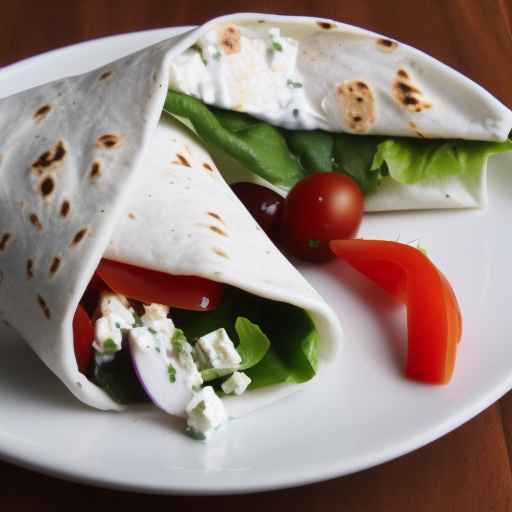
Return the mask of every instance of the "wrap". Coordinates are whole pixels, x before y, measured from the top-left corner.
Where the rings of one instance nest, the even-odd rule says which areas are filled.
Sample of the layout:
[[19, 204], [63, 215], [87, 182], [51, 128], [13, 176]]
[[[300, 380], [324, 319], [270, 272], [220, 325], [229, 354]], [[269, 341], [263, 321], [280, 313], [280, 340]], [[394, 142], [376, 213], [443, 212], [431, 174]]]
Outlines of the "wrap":
[[[0, 313], [80, 401], [99, 409], [121, 409], [109, 396], [78, 371], [73, 346], [72, 319], [80, 299], [102, 256], [175, 275], [194, 275], [233, 285], [261, 296], [294, 304], [310, 312], [322, 339], [322, 361], [331, 360], [342, 333], [338, 319], [321, 298], [270, 242], [228, 187], [208, 155], [189, 133], [160, 117], [167, 88], [169, 64], [183, 40], [176, 37], [89, 73], [40, 86], [0, 101]], [[249, 411], [294, 390], [296, 386], [281, 386], [232, 399], [227, 412], [235, 416]]]
[[[510, 150], [510, 145], [496, 146], [453, 144], [448, 140], [433, 151], [428, 147], [423, 151], [420, 141], [413, 151], [401, 138], [423, 139], [461, 139], [465, 141], [505, 141], [512, 127], [512, 112], [484, 89], [463, 75], [416, 49], [370, 31], [324, 19], [248, 14], [241, 14], [215, 19], [188, 35], [183, 43], [190, 48], [171, 62], [171, 86], [175, 90], [199, 99], [206, 104], [249, 114], [276, 127], [307, 130], [318, 129], [333, 133], [393, 137], [399, 144], [387, 148], [380, 155], [389, 168], [390, 177], [383, 177], [380, 188], [367, 195], [366, 211], [381, 211], [401, 209], [477, 207], [486, 203], [486, 158], [494, 152]], [[219, 154], [219, 169], [237, 179], [258, 179], [250, 176], [244, 166]], [[283, 179], [271, 182], [284, 195], [293, 183]], [[369, 158], [368, 168], [372, 162], [372, 152], [363, 147], [361, 159]], [[404, 173], [406, 167], [417, 168], [416, 175]], [[352, 164], [359, 169], [362, 161]]]

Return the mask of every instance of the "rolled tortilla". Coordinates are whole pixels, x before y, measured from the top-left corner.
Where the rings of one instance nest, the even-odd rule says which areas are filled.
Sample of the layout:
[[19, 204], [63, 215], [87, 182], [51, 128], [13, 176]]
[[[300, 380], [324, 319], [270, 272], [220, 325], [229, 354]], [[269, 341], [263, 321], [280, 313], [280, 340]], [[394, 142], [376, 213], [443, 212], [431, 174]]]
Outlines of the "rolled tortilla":
[[[310, 312], [322, 338], [322, 361], [331, 360], [342, 333], [337, 317], [263, 233], [223, 180], [206, 151], [184, 130], [160, 117], [167, 88], [170, 61], [183, 43], [183, 38], [174, 38], [112, 63], [98, 70], [38, 87], [0, 101], [0, 316], [17, 330], [46, 364], [80, 401], [99, 409], [121, 409], [119, 405], [78, 371], [73, 348], [72, 319], [78, 303], [100, 260], [105, 254], [112, 259], [178, 275], [196, 275], [237, 286], [255, 294], [294, 304]], [[284, 386], [258, 392], [245, 403], [235, 400], [228, 410], [232, 416], [242, 414], [291, 392], [296, 388]]]
[[[478, 84], [421, 51], [378, 34], [332, 20], [255, 14], [238, 14], [213, 20], [185, 37], [184, 46], [195, 47], [180, 54], [171, 64], [171, 85], [173, 89], [195, 97], [208, 104], [246, 113], [275, 125], [291, 129], [320, 129], [332, 132], [438, 139], [451, 138], [470, 140], [505, 140], [512, 128], [512, 112]], [[367, 211], [382, 211], [406, 209], [480, 207], [486, 203], [486, 161], [483, 166], [464, 176], [422, 181], [413, 185], [405, 185], [386, 177], [379, 191], [368, 196], [365, 206]], [[217, 162], [221, 171], [235, 178], [260, 182], [237, 163], [221, 157]], [[288, 189], [277, 188], [284, 196]], [[202, 60], [196, 48], [201, 48]]]

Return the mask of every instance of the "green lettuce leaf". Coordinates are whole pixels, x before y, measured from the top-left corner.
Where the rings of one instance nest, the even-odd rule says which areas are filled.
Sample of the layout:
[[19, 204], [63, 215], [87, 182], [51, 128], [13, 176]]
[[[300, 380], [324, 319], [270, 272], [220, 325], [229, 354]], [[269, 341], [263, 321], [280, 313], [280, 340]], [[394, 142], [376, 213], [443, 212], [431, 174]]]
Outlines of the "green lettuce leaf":
[[239, 340], [239, 344], [236, 348], [240, 356], [242, 361], [238, 368], [224, 369], [210, 368], [201, 372], [202, 377], [205, 382], [217, 379], [230, 374], [237, 370], [243, 371], [253, 367], [261, 361], [267, 352], [271, 344], [268, 338], [257, 325], [253, 323], [246, 318], [238, 317], [235, 323], [235, 327]]
[[346, 173], [354, 179], [359, 185], [364, 194], [368, 194], [376, 190], [382, 176], [381, 167], [374, 169], [372, 165], [377, 151], [378, 145], [384, 140], [380, 137], [343, 134], [335, 134], [334, 150], [335, 170]]
[[311, 173], [319, 171], [326, 172], [333, 170], [333, 148], [334, 142], [332, 136], [326, 132], [318, 130], [313, 131], [297, 130], [282, 130], [290, 151], [296, 155], [299, 159], [303, 168], [307, 173]]
[[208, 107], [196, 99], [169, 90], [164, 110], [191, 123], [198, 136], [212, 148], [221, 162], [225, 161], [222, 154], [226, 154], [247, 169], [275, 185], [290, 188], [305, 175], [321, 171], [335, 171], [347, 174], [355, 180], [366, 195], [375, 192], [384, 176], [405, 184], [411, 184], [429, 180], [441, 180], [450, 176], [459, 176], [476, 182], [487, 159], [492, 154], [512, 150], [512, 142], [488, 142], [453, 140], [432, 140], [395, 137], [383, 137], [337, 133], [333, 134], [318, 130], [310, 131], [277, 129], [270, 125], [242, 113]]
[[257, 121], [242, 114], [236, 119], [236, 113], [226, 112], [224, 116], [220, 115], [219, 108], [215, 110], [216, 114], [209, 110], [203, 103], [196, 99], [180, 93], [169, 91], [164, 106], [165, 111], [176, 116], [187, 119], [202, 140], [221, 149], [240, 162], [249, 170], [275, 184], [285, 187], [290, 187], [304, 176], [303, 172], [298, 161], [288, 149], [285, 139], [278, 130], [269, 124]]
[[490, 142], [451, 140], [422, 140], [399, 138], [393, 138], [379, 144], [371, 166], [372, 170], [377, 171], [385, 165], [391, 177], [400, 183], [409, 184], [420, 182], [427, 179], [440, 179], [457, 175], [461, 176], [480, 172], [487, 158], [494, 154], [512, 150], [512, 141], [498, 142]]
[[[226, 287], [222, 304], [215, 310], [206, 312], [196, 312], [173, 309], [172, 314], [175, 325], [182, 329], [190, 342], [194, 343], [197, 338], [219, 328], [224, 327], [233, 341], [240, 346], [243, 337], [255, 336], [260, 338], [251, 349], [251, 360], [255, 361], [263, 351], [263, 342], [256, 329], [269, 340], [270, 344], [261, 360], [247, 369], [246, 373], [252, 380], [249, 390], [284, 382], [299, 383], [309, 380], [315, 375], [317, 366], [318, 334], [312, 320], [304, 310], [288, 304], [261, 298], [235, 288]], [[241, 354], [244, 367], [249, 356], [249, 348], [243, 348]], [[255, 326], [255, 330], [246, 322], [239, 323], [240, 317]]]

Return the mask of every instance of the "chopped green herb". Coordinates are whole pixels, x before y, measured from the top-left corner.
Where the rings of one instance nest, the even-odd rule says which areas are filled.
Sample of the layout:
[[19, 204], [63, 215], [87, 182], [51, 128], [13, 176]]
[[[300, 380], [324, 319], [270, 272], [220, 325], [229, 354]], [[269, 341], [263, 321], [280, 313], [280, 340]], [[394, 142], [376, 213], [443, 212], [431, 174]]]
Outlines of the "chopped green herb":
[[171, 344], [174, 349], [177, 353], [181, 353], [185, 351], [185, 347], [187, 343], [187, 339], [182, 329], [176, 329], [173, 335], [171, 340]]
[[160, 353], [161, 351], [162, 350], [158, 347], [155, 347], [156, 352]]
[[195, 413], [200, 414], [204, 413], [204, 412], [206, 409], [206, 404], [204, 400], [201, 400], [192, 411]]
[[157, 331], [151, 327], [148, 327], [149, 332], [152, 334], [157, 334]]
[[118, 348], [112, 338], [109, 338], [104, 341], [103, 346], [103, 352], [105, 353], [112, 354], [118, 351]]
[[319, 240], [310, 239], [308, 242], [308, 247], [313, 248], [317, 248], [321, 245], [320, 244]]
[[219, 61], [221, 57], [221, 53], [218, 49], [212, 56], [214, 60]]
[[281, 52], [283, 51], [283, 47], [282, 46], [279, 42], [275, 41], [272, 41], [272, 49], [273, 51], [277, 51]]
[[116, 328], [120, 329], [121, 328], [121, 324], [118, 322], [115, 323]]
[[205, 435], [188, 426], [185, 431], [188, 436], [195, 440], [199, 440], [202, 441], [206, 439]]
[[303, 86], [304, 85], [300, 82], [293, 81], [292, 79], [288, 79], [287, 82], [287, 86], [290, 88], [302, 88]]
[[173, 364], [169, 364], [168, 369], [168, 374], [170, 383], [175, 383], [176, 381], [176, 369], [171, 365]]
[[135, 319], [133, 326], [136, 327], [142, 327], [143, 325], [143, 323], [141, 317], [134, 313], [134, 321]]

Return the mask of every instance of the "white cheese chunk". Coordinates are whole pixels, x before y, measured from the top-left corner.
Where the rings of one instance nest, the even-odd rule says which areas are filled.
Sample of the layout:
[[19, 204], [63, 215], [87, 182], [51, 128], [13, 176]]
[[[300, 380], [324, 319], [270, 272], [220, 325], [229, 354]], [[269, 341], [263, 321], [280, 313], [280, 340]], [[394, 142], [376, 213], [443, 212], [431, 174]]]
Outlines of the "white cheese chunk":
[[100, 317], [95, 323], [95, 339], [92, 346], [99, 352], [113, 353], [121, 350], [122, 342], [122, 335], [121, 326], [123, 323], [123, 319], [117, 315], [111, 314], [111, 315]]
[[179, 369], [182, 374], [188, 388], [192, 390], [198, 389], [203, 384], [203, 380], [201, 374], [194, 358], [194, 349], [187, 341], [181, 330], [176, 330], [171, 341], [171, 350], [167, 353], [173, 363], [173, 366]]
[[100, 301], [100, 309], [102, 317], [115, 316], [120, 324], [120, 328], [131, 328], [135, 322], [135, 319], [133, 314], [133, 310], [124, 296], [109, 292], [107, 293], [102, 293]]
[[174, 325], [171, 319], [167, 317], [169, 311], [169, 307], [158, 304], [151, 304], [148, 306], [144, 305], [145, 313], [142, 315], [141, 320], [145, 326], [149, 327], [158, 333], [171, 337], [174, 331]]
[[184, 52], [172, 62], [170, 72], [170, 88], [195, 97], [208, 104], [251, 114], [268, 122], [292, 129], [328, 128], [327, 120], [322, 112], [317, 112], [308, 99], [298, 65], [299, 44], [296, 39], [282, 36], [279, 28], [261, 29], [255, 30], [240, 26], [240, 52], [225, 53], [219, 45], [217, 30], [209, 31], [199, 39], [196, 46]]
[[228, 334], [224, 328], [220, 328], [199, 338], [196, 345], [196, 349], [202, 353], [199, 357], [200, 361], [204, 355], [209, 364], [210, 368], [233, 369], [237, 368], [241, 362], [241, 358]]
[[221, 385], [222, 390], [227, 394], [231, 394], [240, 395], [244, 393], [251, 382], [251, 380], [245, 373], [236, 371]]
[[186, 408], [187, 418], [187, 425], [194, 433], [203, 436], [207, 440], [214, 431], [227, 421], [227, 414], [222, 401], [215, 393], [214, 389], [210, 385], [195, 393], [192, 399]]

